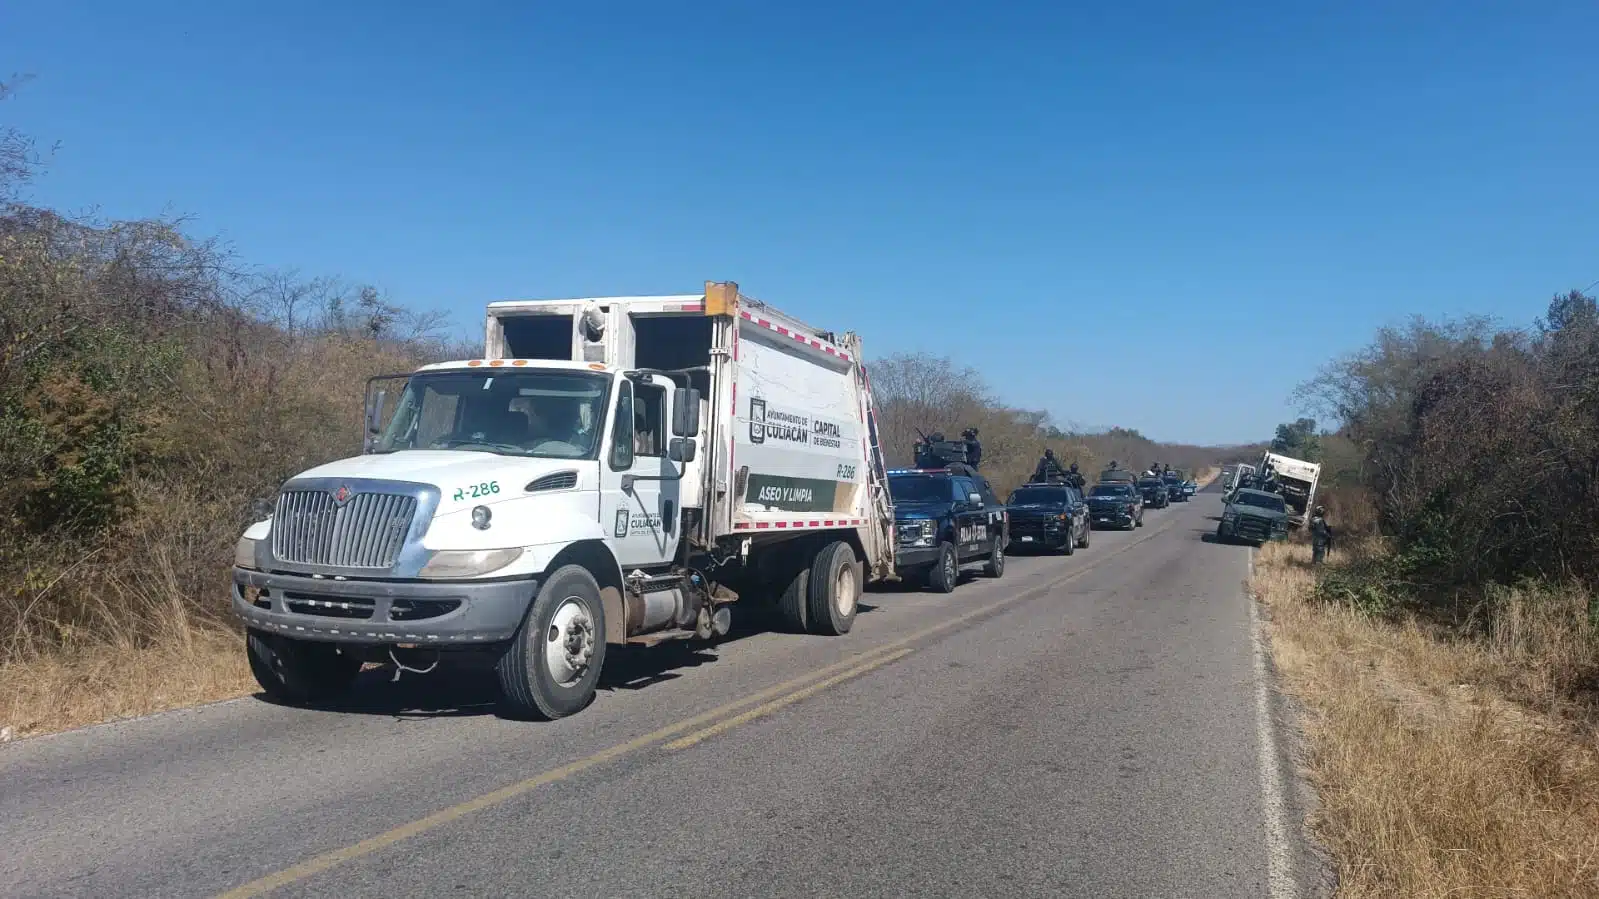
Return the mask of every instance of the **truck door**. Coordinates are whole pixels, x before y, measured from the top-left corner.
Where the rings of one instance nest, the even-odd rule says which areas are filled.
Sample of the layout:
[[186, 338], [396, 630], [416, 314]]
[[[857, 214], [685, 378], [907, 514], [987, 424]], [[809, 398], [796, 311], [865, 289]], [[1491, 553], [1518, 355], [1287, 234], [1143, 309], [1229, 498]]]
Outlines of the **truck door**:
[[[955, 485], [955, 499], [954, 514], [958, 557], [963, 561], [973, 557], [986, 555], [990, 541], [989, 526], [992, 511], [987, 509], [976, 484], [968, 477], [957, 477], [952, 479]], [[977, 501], [970, 500], [973, 495], [979, 496]]]
[[626, 378], [619, 378], [609, 446], [601, 471], [601, 522], [621, 566], [625, 569], [663, 565], [675, 557], [679, 536], [678, 481], [662, 479], [675, 476], [676, 469], [666, 457], [669, 392], [651, 376], [635, 382]]

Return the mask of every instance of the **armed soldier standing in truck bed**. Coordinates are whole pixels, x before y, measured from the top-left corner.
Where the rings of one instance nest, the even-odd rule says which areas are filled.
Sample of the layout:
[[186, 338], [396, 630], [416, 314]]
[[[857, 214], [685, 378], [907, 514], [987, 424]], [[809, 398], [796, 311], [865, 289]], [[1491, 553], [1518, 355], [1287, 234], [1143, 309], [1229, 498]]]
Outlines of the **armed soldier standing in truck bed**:
[[1051, 448], [1045, 448], [1043, 455], [1037, 464], [1033, 478], [1034, 482], [1047, 482], [1054, 478], [1058, 478], [1064, 476], [1064, 470], [1056, 459]]
[[978, 438], [978, 429], [969, 427], [962, 432], [962, 437], [966, 444], [967, 463], [974, 469], [979, 468], [982, 455], [981, 443]]
[[1065, 480], [1067, 484], [1080, 492], [1084, 490], [1086, 485], [1086, 480], [1079, 470], [1079, 464], [1076, 460], [1069, 465], [1069, 470], [1065, 477]]

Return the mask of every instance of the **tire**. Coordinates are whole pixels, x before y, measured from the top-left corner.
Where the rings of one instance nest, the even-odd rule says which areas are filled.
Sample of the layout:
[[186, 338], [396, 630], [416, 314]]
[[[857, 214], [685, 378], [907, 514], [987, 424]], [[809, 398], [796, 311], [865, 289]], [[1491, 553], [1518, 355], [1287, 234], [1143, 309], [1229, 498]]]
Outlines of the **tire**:
[[1081, 549], [1085, 549], [1089, 548], [1091, 540], [1091, 533], [1092, 529], [1085, 520], [1081, 539], [1076, 546]]
[[959, 562], [953, 543], [946, 541], [939, 544], [937, 559], [929, 571], [927, 582], [929, 588], [936, 592], [947, 594], [953, 592], [959, 581]]
[[287, 705], [310, 705], [329, 700], [347, 692], [361, 669], [361, 660], [339, 653], [335, 644], [298, 640], [251, 629], [247, 635], [247, 656], [250, 669], [265, 694], [272, 700]]
[[1136, 518], [1134, 528], [1142, 528], [1144, 525], [1144, 516], [1141, 511]]
[[779, 617], [786, 629], [795, 633], [809, 633], [810, 619], [808, 600], [811, 568], [800, 565], [799, 569], [778, 582], [782, 589], [777, 598], [776, 605]]
[[1072, 535], [1068, 533], [1068, 538], [1064, 545], [1060, 548], [1063, 554], [1069, 556], [1074, 555], [1077, 544], [1076, 538]]
[[997, 536], [992, 539], [990, 556], [984, 570], [986, 576], [997, 579], [1003, 577], [1006, 562], [1003, 536]]
[[575, 564], [559, 568], [543, 582], [511, 643], [495, 665], [506, 710], [514, 716], [553, 720], [581, 711], [594, 697], [606, 654], [604, 611], [597, 582], [587, 569]]
[[849, 543], [838, 541], [827, 545], [815, 558], [808, 571], [807, 604], [808, 618], [811, 632], [832, 637], [849, 633], [855, 618], [862, 589], [862, 567]]
[[1224, 525], [1218, 523], [1216, 531], [1215, 538], [1217, 542], [1225, 544], [1231, 542], [1230, 538], [1225, 529]]

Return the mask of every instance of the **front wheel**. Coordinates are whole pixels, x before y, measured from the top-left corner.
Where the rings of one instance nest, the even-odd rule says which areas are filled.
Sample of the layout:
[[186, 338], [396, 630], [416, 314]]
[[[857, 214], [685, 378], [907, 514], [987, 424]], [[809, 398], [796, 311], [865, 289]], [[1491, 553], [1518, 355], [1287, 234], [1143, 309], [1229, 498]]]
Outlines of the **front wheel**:
[[1078, 542], [1073, 534], [1068, 532], [1068, 538], [1060, 548], [1063, 554], [1069, 556], [1074, 554]]
[[327, 701], [344, 693], [350, 688], [361, 668], [360, 660], [339, 652], [336, 644], [300, 640], [251, 629], [247, 635], [247, 659], [252, 673], [265, 694], [272, 700], [289, 705], [304, 705]]
[[984, 569], [987, 576], [993, 578], [999, 578], [1003, 576], [1006, 562], [1003, 536], [995, 536], [992, 542], [988, 561]]
[[1085, 549], [1089, 548], [1091, 537], [1091, 528], [1088, 522], [1085, 520], [1082, 527], [1081, 537], [1077, 544], [1078, 548]]
[[555, 571], [540, 588], [520, 628], [496, 666], [505, 703], [514, 715], [554, 720], [583, 709], [595, 695], [606, 652], [604, 612], [598, 585], [593, 576], [580, 565], [567, 565]]
[[946, 541], [940, 543], [936, 560], [928, 574], [928, 586], [937, 593], [952, 593], [958, 584], [959, 574], [959, 563], [954, 545]]

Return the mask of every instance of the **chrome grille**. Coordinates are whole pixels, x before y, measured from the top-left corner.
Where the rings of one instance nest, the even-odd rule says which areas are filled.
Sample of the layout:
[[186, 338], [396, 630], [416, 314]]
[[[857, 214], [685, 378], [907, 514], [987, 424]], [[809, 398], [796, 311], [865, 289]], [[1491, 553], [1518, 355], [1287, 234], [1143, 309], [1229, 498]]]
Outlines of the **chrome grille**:
[[272, 530], [274, 555], [279, 561], [342, 568], [388, 569], [393, 565], [403, 545], [416, 511], [417, 499], [412, 496], [382, 493], [355, 493], [343, 504], [336, 503], [332, 493], [321, 490], [289, 490], [282, 493], [273, 518]]

